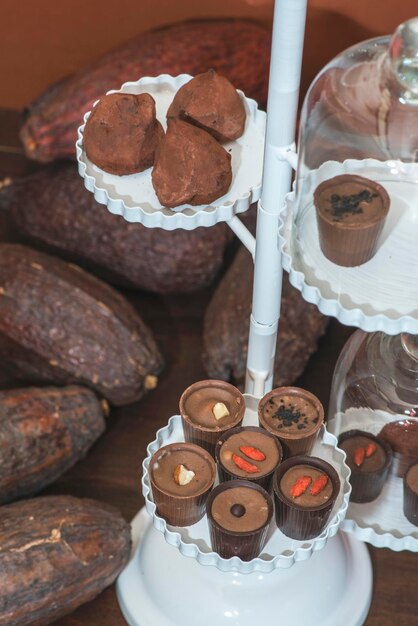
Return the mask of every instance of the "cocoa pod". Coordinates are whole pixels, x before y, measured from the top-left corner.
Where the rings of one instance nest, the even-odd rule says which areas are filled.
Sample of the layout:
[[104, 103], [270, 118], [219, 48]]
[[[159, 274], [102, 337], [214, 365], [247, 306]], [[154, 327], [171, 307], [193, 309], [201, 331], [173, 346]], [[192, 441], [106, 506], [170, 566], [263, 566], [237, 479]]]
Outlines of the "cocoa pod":
[[177, 75], [182, 73], [197, 74], [212, 68], [229, 79], [235, 87], [243, 90], [246, 95], [257, 100], [261, 107], [266, 105], [269, 68], [270, 46], [270, 36], [267, 30], [252, 21], [237, 19], [215, 19], [184, 22], [142, 34], [118, 48], [108, 53], [70, 78], [50, 87], [29, 107], [26, 120], [21, 130], [21, 137], [27, 156], [44, 163], [63, 157], [75, 158], [76, 131], [82, 122], [85, 112], [91, 109], [94, 102], [111, 89], [117, 89], [125, 82], [139, 79], [144, 76], [156, 76], [163, 73]]
[[[245, 248], [241, 248], [227, 272], [219, 284], [205, 312], [203, 341], [204, 345], [203, 364], [209, 377], [233, 381], [241, 387], [245, 381], [249, 326], [252, 303], [252, 288], [253, 266], [252, 258]], [[304, 301], [299, 292], [290, 285], [286, 274], [284, 272], [280, 322], [277, 341], [274, 374], [274, 386], [291, 385], [302, 373], [311, 354], [316, 350], [319, 337], [325, 332], [328, 318], [324, 316], [312, 305]]]
[[34, 382], [40, 381], [64, 384], [79, 383], [90, 387], [114, 405], [128, 404], [141, 398], [147, 389], [155, 387], [157, 381], [156, 376], [162, 368], [162, 358], [151, 332], [124, 297], [107, 285], [76, 266], [21, 245], [0, 243], [0, 357], [17, 377]]
[[204, 287], [212, 282], [221, 266], [225, 248], [231, 237], [231, 230], [223, 223], [210, 228], [201, 227], [191, 231], [180, 229], [169, 231], [158, 228], [147, 228], [140, 224], [129, 223], [119, 216], [113, 215], [95, 201], [94, 196], [85, 190], [75, 165], [69, 162], [59, 162], [43, 169], [31, 176], [14, 181], [0, 190], [0, 204], [3, 209], [8, 209], [21, 235], [36, 245], [40, 245], [78, 262], [113, 283], [160, 293], [187, 293]]
[[19, 502], [0, 507], [0, 626], [43, 626], [74, 610], [92, 599], [113, 582], [128, 560], [130, 551], [130, 528], [117, 510], [105, 504], [89, 499], [80, 499], [70, 496], [47, 496]]
[[48, 387], [42, 388], [23, 388], [4, 391], [0, 391], [0, 504], [38, 492], [52, 482], [84, 456], [105, 428], [104, 412], [105, 408], [91, 390], [76, 385], [63, 388]]

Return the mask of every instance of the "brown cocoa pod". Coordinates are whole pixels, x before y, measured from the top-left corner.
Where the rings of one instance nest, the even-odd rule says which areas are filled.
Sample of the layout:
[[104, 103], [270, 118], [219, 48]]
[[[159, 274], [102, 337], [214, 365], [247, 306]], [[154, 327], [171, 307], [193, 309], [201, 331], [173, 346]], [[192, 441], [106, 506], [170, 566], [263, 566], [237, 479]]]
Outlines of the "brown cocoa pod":
[[191, 231], [180, 229], [169, 231], [158, 228], [146, 228], [142, 224], [128, 223], [122, 217], [113, 215], [95, 201], [94, 196], [85, 189], [78, 174], [76, 165], [68, 161], [53, 164], [26, 178], [18, 179], [0, 190], [0, 207], [8, 210], [22, 236], [37, 245], [49, 249], [77, 262], [115, 284], [162, 293], [187, 293], [203, 288], [212, 282], [221, 267], [225, 248], [231, 237], [231, 232], [224, 222], [208, 229], [201, 227]]
[[84, 456], [105, 428], [104, 412], [106, 411], [106, 401], [100, 402], [91, 390], [78, 386], [70, 386], [63, 388], [50, 387], [40, 388], [31, 387], [0, 391], [0, 504], [34, 494], [52, 482]]
[[41, 381], [62, 384], [80, 383], [91, 388], [117, 406], [133, 402], [142, 397], [147, 390], [156, 386], [156, 376], [162, 368], [163, 360], [151, 332], [125, 298], [112, 288], [76, 266], [21, 245], [0, 243], [0, 357], [16, 377], [33, 382]]
[[27, 156], [44, 163], [63, 157], [75, 158], [76, 129], [81, 125], [85, 112], [91, 110], [93, 103], [109, 90], [118, 88], [125, 82], [139, 79], [144, 76], [156, 76], [163, 73], [177, 75], [182, 73], [197, 74], [212, 68], [230, 80], [234, 87], [243, 90], [246, 95], [256, 100], [262, 108], [266, 105], [267, 96], [271, 34], [258, 24], [243, 19], [214, 19], [190, 21], [147, 32], [104, 55], [94, 63], [83, 69], [70, 78], [50, 87], [30, 106], [20, 134]]
[[[246, 249], [241, 248], [227, 272], [219, 284], [205, 312], [203, 340], [204, 344], [203, 363], [209, 377], [233, 381], [241, 387], [245, 381], [249, 326], [252, 303], [253, 262], [251, 256]], [[299, 292], [289, 284], [286, 272], [284, 273], [280, 321], [277, 341], [274, 374], [274, 386], [290, 385], [301, 375], [311, 354], [316, 350], [319, 337], [325, 332], [328, 318], [319, 313], [316, 307], [304, 301]]]
[[130, 528], [117, 510], [110, 506], [90, 499], [80, 499], [70, 496], [47, 496], [14, 503], [0, 507], [0, 626], [43, 626], [69, 613], [92, 599], [113, 582], [128, 560], [130, 552]]

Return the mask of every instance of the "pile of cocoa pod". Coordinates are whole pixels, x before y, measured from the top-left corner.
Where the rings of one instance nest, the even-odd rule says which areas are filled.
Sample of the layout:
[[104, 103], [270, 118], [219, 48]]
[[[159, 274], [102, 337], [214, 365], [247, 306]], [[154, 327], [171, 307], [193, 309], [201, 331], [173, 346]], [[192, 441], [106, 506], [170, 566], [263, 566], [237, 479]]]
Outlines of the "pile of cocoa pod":
[[[148, 229], [108, 213], [83, 186], [74, 161], [76, 132], [84, 114], [101, 95], [126, 81], [149, 75], [189, 73], [193, 75], [213, 67], [262, 106], [266, 105], [270, 48], [269, 34], [262, 27], [245, 19], [190, 21], [140, 35], [69, 78], [50, 88], [29, 108], [20, 134], [27, 157], [48, 164], [29, 177], [9, 181], [0, 191], [0, 207], [8, 213], [22, 238], [30, 245], [0, 243], [0, 361], [14, 377], [32, 386], [0, 391], [0, 626], [46, 625], [94, 597], [113, 582], [130, 557], [130, 528], [117, 511], [105, 504], [69, 496], [43, 496], [27, 500], [21, 499], [38, 493], [81, 459], [104, 431], [108, 407], [132, 403], [157, 386], [164, 360], [151, 331], [124, 296], [106, 283], [161, 294], [193, 292], [211, 284], [223, 271], [225, 251], [233, 246], [231, 233], [225, 224], [191, 231]], [[246, 250], [240, 249], [215, 290], [204, 319], [204, 363], [209, 377], [229, 379], [240, 385], [244, 380], [252, 286], [252, 260]], [[327, 321], [285, 281], [278, 345], [282, 356], [275, 370], [275, 384], [291, 384], [301, 373]], [[253, 209], [246, 222], [255, 222]]]

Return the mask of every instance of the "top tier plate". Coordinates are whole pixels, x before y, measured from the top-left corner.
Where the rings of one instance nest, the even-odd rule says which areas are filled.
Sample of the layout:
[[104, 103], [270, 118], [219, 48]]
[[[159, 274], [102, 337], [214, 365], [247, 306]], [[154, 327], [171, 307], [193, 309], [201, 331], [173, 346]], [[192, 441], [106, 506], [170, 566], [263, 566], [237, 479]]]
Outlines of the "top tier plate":
[[[91, 192], [99, 203], [106, 205], [110, 212], [123, 216], [128, 222], [139, 222], [148, 227], [157, 227], [169, 230], [180, 228], [191, 230], [201, 226], [210, 227], [221, 221], [229, 221], [235, 214], [245, 212], [252, 203], [259, 199], [261, 191], [266, 114], [258, 110], [256, 101], [245, 97], [243, 93], [238, 91], [244, 103], [247, 116], [244, 134], [238, 140], [223, 144], [224, 148], [232, 154], [232, 182], [228, 193], [218, 199], [211, 206], [192, 206], [184, 205], [171, 209], [163, 207], [159, 202], [151, 182], [151, 168], [132, 175], [118, 176], [107, 173], [96, 166], [87, 158], [83, 145], [84, 125], [91, 112], [84, 115], [84, 123], [78, 130], [76, 149], [79, 172], [84, 180], [85, 187]], [[135, 82], [127, 82], [118, 90], [113, 90], [107, 93], [150, 93], [155, 100], [157, 117], [166, 130], [166, 112], [177, 90], [193, 77], [183, 74], [176, 77], [161, 75], [155, 78], [145, 77]]]
[[[300, 290], [304, 299], [316, 305], [323, 314], [335, 317], [343, 324], [357, 327], [367, 332], [381, 331], [393, 335], [403, 332], [418, 334], [418, 258], [417, 245], [418, 223], [418, 163], [405, 164], [399, 161], [384, 162], [370, 159], [360, 161], [348, 160], [342, 163], [330, 161], [309, 173], [304, 181], [304, 193], [297, 205], [294, 191], [286, 195], [286, 205], [282, 211], [279, 232], [283, 267], [288, 271], [291, 284]], [[390, 210], [380, 240], [380, 247], [374, 257], [365, 264], [355, 267], [342, 267], [329, 261], [321, 251], [312, 193], [320, 183], [336, 175], [356, 173], [378, 182], [388, 191], [391, 201]]]

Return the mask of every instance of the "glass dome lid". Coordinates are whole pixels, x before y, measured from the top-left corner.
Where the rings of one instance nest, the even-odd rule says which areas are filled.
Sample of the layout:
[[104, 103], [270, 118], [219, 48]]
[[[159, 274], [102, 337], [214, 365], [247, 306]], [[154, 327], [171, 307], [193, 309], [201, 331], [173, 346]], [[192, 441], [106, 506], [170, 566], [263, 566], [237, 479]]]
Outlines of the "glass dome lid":
[[284, 268], [289, 271], [292, 284], [301, 290], [305, 298], [314, 303], [326, 314], [335, 316], [343, 323], [357, 326], [368, 332], [380, 330], [389, 334], [418, 333], [418, 251], [416, 243], [418, 232], [418, 16], [399, 26], [394, 35], [369, 40], [349, 48], [331, 61], [314, 80], [305, 99], [301, 115], [295, 192], [287, 197], [287, 220], [281, 230]]

